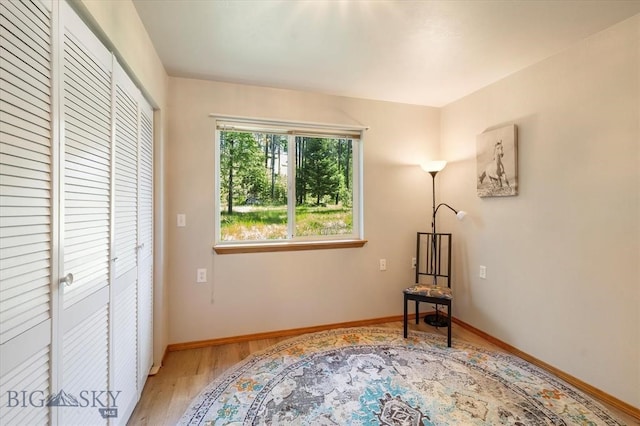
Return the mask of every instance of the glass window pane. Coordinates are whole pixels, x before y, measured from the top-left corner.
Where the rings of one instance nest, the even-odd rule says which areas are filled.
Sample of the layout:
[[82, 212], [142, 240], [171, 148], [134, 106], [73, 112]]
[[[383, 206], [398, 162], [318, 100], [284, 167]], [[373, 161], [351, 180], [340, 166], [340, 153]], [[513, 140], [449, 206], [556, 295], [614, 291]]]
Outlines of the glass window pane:
[[251, 241], [287, 239], [287, 169], [288, 153], [286, 136], [276, 134], [220, 131], [220, 228], [222, 241]]
[[299, 136], [295, 138], [296, 150], [296, 157], [295, 161], [296, 175], [295, 236], [316, 236], [349, 235], [353, 234], [353, 141], [349, 139], [341, 139], [321, 137], [305, 137]]

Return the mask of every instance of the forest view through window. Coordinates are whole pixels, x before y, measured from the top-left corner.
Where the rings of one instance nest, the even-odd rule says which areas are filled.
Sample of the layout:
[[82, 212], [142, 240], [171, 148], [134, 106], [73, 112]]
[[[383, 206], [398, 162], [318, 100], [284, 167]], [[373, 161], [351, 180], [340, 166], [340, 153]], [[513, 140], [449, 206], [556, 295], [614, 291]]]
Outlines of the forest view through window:
[[218, 182], [219, 242], [251, 242], [298, 239], [305, 240], [358, 238], [359, 234], [358, 223], [359, 195], [359, 133], [343, 135], [333, 131], [329, 134], [289, 129], [254, 129], [219, 125], [217, 130]]

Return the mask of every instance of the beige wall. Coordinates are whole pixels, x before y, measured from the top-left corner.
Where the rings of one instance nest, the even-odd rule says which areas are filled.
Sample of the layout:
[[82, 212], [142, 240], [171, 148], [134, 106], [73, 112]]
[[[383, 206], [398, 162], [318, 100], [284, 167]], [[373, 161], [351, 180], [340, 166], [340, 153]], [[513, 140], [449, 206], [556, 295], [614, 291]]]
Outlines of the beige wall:
[[[439, 135], [439, 111], [434, 108], [322, 95], [302, 92], [178, 78], [171, 78], [169, 102], [168, 191], [169, 206], [168, 277], [170, 284], [170, 343], [176, 343], [382, 317], [401, 313], [402, 301], [401, 290], [411, 282], [414, 232], [428, 227], [427, 213], [430, 202], [430, 178], [416, 164], [436, 155]], [[371, 127], [364, 135], [364, 237], [370, 241], [362, 248], [258, 254], [215, 255], [211, 248], [214, 241], [214, 125], [209, 113], [218, 113], [278, 119], [366, 125]], [[208, 268], [209, 284], [199, 284], [195, 282], [197, 268]], [[188, 227], [176, 228], [175, 223], [176, 213], [186, 213]], [[387, 258], [388, 271], [378, 271], [378, 258]]]
[[[443, 108], [441, 126], [441, 153], [452, 162], [440, 175], [441, 193], [456, 207], [470, 213], [459, 234], [455, 262], [457, 276], [455, 314], [462, 320], [514, 346], [633, 405], [640, 408], [640, 67], [640, 15], [590, 38], [560, 54], [502, 80]], [[517, 197], [481, 199], [476, 196], [476, 136], [486, 130], [507, 124], [519, 126], [519, 169], [520, 193]], [[479, 265], [487, 265], [487, 280], [478, 279]]]
[[154, 175], [154, 219], [155, 223], [154, 263], [154, 366], [159, 367], [167, 345], [168, 335], [168, 302], [165, 284], [165, 237], [166, 231], [164, 186], [165, 170], [165, 137], [167, 133], [166, 100], [168, 89], [168, 77], [160, 60], [137, 13], [131, 0], [74, 0], [70, 3], [80, 12], [116, 55], [119, 61], [138, 85], [154, 108]]

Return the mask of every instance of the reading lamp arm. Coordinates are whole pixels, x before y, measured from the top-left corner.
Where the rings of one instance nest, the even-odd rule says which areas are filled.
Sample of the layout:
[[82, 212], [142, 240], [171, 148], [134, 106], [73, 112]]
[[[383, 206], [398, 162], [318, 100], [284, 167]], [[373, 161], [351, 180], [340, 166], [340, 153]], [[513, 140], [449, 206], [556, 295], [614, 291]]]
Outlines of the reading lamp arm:
[[441, 206], [444, 206], [450, 209], [451, 210], [456, 214], [458, 214], [458, 211], [449, 205], [445, 203], [440, 203], [436, 208], [434, 211], [434, 216], [435, 216], [438, 210]]

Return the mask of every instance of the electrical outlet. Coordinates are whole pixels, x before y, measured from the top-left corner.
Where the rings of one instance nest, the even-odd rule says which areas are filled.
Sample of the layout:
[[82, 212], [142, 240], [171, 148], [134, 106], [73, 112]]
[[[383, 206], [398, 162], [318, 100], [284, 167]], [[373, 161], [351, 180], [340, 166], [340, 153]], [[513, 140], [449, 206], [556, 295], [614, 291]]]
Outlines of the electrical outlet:
[[207, 281], [207, 270], [204, 268], [201, 268], [197, 269], [197, 282], [200, 283], [206, 283]]
[[380, 259], [379, 262], [379, 270], [382, 271], [386, 271], [387, 267], [386, 259]]
[[479, 277], [483, 279], [486, 279], [486, 266], [482, 265], [480, 265], [479, 270]]
[[411, 268], [414, 269], [416, 268], [417, 264], [416, 258], [414, 257], [412, 258], [411, 259]]

